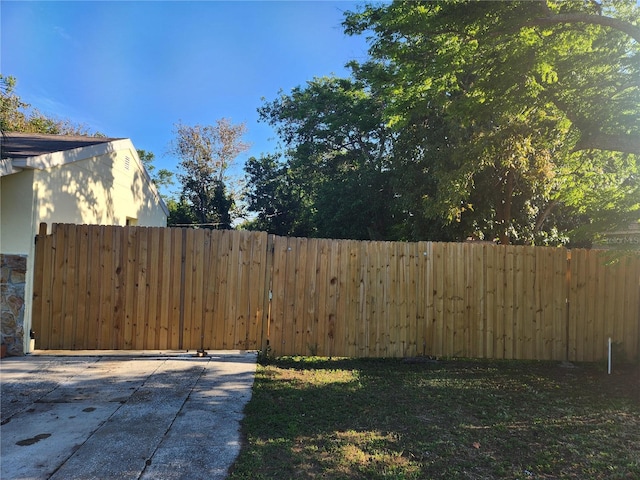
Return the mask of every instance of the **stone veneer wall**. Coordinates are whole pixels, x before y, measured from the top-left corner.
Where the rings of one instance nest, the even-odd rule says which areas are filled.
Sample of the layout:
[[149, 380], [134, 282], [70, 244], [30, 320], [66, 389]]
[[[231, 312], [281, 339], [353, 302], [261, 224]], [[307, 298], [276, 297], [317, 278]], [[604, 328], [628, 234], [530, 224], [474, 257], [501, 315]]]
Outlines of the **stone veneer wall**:
[[24, 355], [23, 341], [24, 337], [24, 314], [27, 259], [27, 255], [14, 255], [0, 254], [1, 277], [0, 282], [0, 312], [1, 340], [6, 346], [8, 355]]

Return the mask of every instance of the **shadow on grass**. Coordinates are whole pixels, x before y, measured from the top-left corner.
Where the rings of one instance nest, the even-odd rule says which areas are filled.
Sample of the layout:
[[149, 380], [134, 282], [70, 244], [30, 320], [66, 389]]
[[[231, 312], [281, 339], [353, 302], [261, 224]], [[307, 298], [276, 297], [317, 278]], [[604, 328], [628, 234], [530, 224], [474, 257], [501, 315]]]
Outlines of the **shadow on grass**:
[[243, 426], [246, 442], [230, 478], [617, 478], [640, 478], [640, 403], [637, 366], [622, 369], [610, 376], [598, 365], [582, 365], [577, 368], [563, 368], [558, 363], [458, 360], [409, 364], [399, 360], [366, 360], [306, 358], [270, 359], [259, 368]]

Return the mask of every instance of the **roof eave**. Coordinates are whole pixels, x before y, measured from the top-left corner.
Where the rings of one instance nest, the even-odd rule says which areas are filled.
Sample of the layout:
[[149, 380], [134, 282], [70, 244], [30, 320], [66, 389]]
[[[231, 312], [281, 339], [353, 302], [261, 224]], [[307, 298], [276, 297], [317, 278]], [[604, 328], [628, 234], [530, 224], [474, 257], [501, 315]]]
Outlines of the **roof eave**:
[[14, 167], [21, 168], [26, 168], [38, 170], [43, 170], [82, 160], [89, 158], [107, 154], [118, 150], [118, 144], [129, 140], [123, 139], [98, 144], [80, 147], [72, 149], [46, 153], [41, 155], [21, 158], [11, 159]]
[[11, 159], [0, 159], [0, 177], [18, 173], [24, 169], [19, 167], [15, 166]]

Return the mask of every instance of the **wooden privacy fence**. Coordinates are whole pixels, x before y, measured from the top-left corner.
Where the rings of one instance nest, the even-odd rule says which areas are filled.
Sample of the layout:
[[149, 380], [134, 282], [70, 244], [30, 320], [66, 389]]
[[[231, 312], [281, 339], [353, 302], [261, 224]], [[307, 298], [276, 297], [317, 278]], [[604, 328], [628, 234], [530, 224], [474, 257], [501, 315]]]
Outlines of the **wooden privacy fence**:
[[33, 319], [38, 349], [264, 349], [268, 344], [275, 355], [303, 355], [391, 357], [423, 355], [552, 360], [593, 361], [606, 357], [608, 337], [612, 338], [618, 354], [630, 361], [638, 357], [640, 338], [640, 255], [628, 255], [611, 264], [602, 251], [463, 243], [395, 243], [277, 237], [258, 232], [129, 227], [54, 225], [50, 236], [43, 225], [37, 240]]
[[263, 317], [268, 300], [265, 275], [268, 262], [267, 233], [182, 229], [54, 224], [51, 235], [46, 235], [46, 225], [42, 224], [36, 242], [33, 320], [37, 348], [52, 349], [190, 349], [210, 348], [221, 349], [261, 349]]

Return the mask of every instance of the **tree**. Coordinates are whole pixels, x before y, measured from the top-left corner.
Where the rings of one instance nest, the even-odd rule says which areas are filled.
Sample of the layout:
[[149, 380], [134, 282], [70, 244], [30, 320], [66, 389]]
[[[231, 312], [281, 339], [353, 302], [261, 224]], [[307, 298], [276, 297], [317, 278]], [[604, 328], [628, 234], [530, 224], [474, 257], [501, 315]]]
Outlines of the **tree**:
[[26, 117], [24, 111], [28, 106], [14, 92], [16, 81], [15, 77], [0, 75], [0, 131], [16, 131], [24, 130], [26, 123]]
[[74, 135], [102, 137], [106, 136], [99, 132], [93, 132], [85, 125], [75, 123], [67, 119], [58, 119], [46, 116], [21, 99], [15, 92], [17, 81], [15, 77], [0, 74], [0, 131], [15, 131], [29, 133], [35, 133], [59, 135]]
[[183, 197], [177, 200], [173, 198], [166, 199], [166, 204], [169, 211], [169, 215], [167, 219], [167, 224], [169, 227], [176, 226], [185, 226], [192, 225], [197, 222], [190, 206]]
[[250, 157], [245, 166], [248, 187], [245, 196], [248, 210], [255, 213], [256, 217], [247, 223], [245, 229], [264, 231], [278, 235], [284, 236], [288, 235], [305, 237], [315, 236], [315, 230], [313, 226], [312, 213], [313, 207], [304, 191], [288, 165], [280, 160], [280, 155], [263, 155], [258, 158]]
[[[430, 177], [425, 191], [412, 193], [413, 199], [421, 197], [423, 216], [462, 226], [462, 232], [507, 243], [561, 242], [558, 231], [575, 225], [559, 224], [566, 215], [554, 216], [554, 211], [568, 206], [594, 219], [603, 208], [604, 195], [586, 195], [595, 186], [579, 179], [590, 176], [586, 168], [607, 173], [608, 185], [627, 185], [637, 178], [640, 147], [640, 49], [637, 36], [638, 7], [630, 2], [493, 2], [443, 1], [435, 2], [398, 2], [347, 14], [344, 24], [348, 34], [372, 32], [369, 62], [352, 64], [355, 77], [373, 87], [385, 101], [384, 118], [399, 133], [393, 157]], [[638, 214], [638, 198], [625, 198], [614, 211]], [[579, 209], [578, 199], [589, 197], [591, 210]], [[628, 195], [637, 195], [639, 190], [627, 189]]]
[[189, 126], [179, 123], [175, 127], [176, 137], [170, 151], [180, 159], [179, 165], [182, 171], [178, 176], [182, 189], [181, 198], [188, 204], [197, 223], [218, 228], [231, 228], [232, 221], [231, 214], [234, 204], [233, 196], [228, 193], [226, 183], [226, 171], [238, 155], [248, 149], [248, 144], [241, 141], [246, 129], [244, 124], [233, 125], [229, 120], [222, 118], [213, 125], [201, 125]]
[[160, 169], [156, 171], [155, 160], [155, 154], [149, 151], [149, 152], [142, 149], [138, 149], [137, 152], [140, 159], [152, 181], [158, 188], [167, 188], [174, 183], [173, 180], [174, 173], [167, 169]]
[[[392, 224], [392, 192], [390, 188], [391, 179], [387, 166], [391, 142], [390, 132], [381, 119], [382, 106], [362, 82], [332, 77], [311, 79], [305, 87], [297, 87], [271, 102], [266, 102], [259, 110], [260, 118], [274, 127], [285, 145], [284, 162], [278, 164], [273, 157], [266, 157], [248, 164], [249, 206], [258, 212], [260, 221], [275, 232], [289, 227], [288, 235], [301, 228], [315, 236], [323, 236], [362, 239], [387, 238]], [[266, 205], [270, 203], [278, 208], [274, 211]]]

